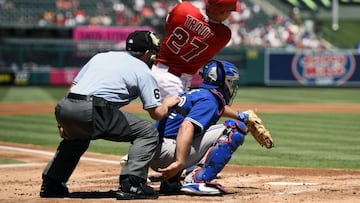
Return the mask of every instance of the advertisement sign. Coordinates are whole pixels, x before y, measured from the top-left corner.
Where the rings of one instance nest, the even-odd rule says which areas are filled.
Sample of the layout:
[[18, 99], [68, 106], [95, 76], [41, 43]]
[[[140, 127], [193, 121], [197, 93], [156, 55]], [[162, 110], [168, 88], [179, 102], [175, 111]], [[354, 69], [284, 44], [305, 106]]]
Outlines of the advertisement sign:
[[49, 73], [49, 81], [51, 86], [55, 86], [70, 85], [80, 70], [79, 68], [67, 68], [59, 69], [53, 68], [55, 69], [51, 69]]
[[15, 75], [14, 71], [13, 71], [9, 69], [1, 69], [0, 67], [0, 85], [10, 85], [14, 84], [15, 76]]
[[75, 45], [75, 52], [77, 56], [82, 56], [84, 57], [91, 56], [99, 52], [113, 50], [125, 50], [125, 41], [128, 35], [132, 32], [136, 30], [152, 30], [152, 28], [144, 26], [119, 27], [97, 26], [87, 26], [81, 27], [75, 27], [73, 31], [73, 38]]
[[283, 52], [269, 51], [267, 55], [265, 71], [265, 83], [268, 85], [287, 85], [312, 86], [360, 86], [360, 55], [353, 52], [344, 50], [328, 51], [316, 51], [308, 50], [310, 51], [288, 52]]

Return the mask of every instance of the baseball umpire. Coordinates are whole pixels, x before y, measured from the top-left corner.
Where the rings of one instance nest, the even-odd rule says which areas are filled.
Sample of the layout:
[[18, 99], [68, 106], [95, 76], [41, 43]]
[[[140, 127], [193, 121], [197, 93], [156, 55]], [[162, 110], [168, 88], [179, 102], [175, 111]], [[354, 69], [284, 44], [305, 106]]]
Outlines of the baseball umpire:
[[167, 98], [162, 101], [156, 79], [152, 76], [150, 68], [159, 49], [160, 41], [152, 31], [135, 31], [128, 36], [126, 43], [126, 51], [113, 51], [97, 54], [88, 61], [75, 78], [67, 96], [57, 103], [55, 113], [60, 135], [62, 139], [53, 158], [47, 165], [42, 174], [43, 180], [40, 191], [40, 197], [66, 197], [70, 195], [66, 184], [78, 163], [80, 158], [87, 149], [91, 140], [102, 139], [120, 142], [132, 142], [128, 153], [129, 159], [122, 169], [119, 178], [119, 188], [116, 194], [116, 199], [158, 199], [158, 193], [151, 187], [146, 184], [149, 162], [153, 157], [159, 141], [158, 132], [153, 124], [149, 121], [144, 120], [118, 109], [140, 96], [144, 108], [154, 120], [158, 120], [167, 115], [169, 108], [175, 105], [179, 100], [177, 96]]

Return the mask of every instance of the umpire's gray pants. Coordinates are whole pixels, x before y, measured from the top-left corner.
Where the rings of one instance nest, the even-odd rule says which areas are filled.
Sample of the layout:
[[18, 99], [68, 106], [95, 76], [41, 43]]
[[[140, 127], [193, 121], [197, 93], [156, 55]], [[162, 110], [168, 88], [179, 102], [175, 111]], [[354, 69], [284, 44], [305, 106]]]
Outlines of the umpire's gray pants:
[[[108, 137], [104, 134], [99, 137], [101, 139], [120, 142], [132, 142], [128, 152], [129, 160], [123, 167], [120, 175], [134, 175], [146, 180], [148, 173], [149, 162], [153, 157], [159, 141], [158, 133], [152, 122], [140, 119], [136, 116], [129, 113], [117, 110], [124, 115], [127, 122], [130, 127], [130, 131], [127, 133], [114, 135], [114, 134]], [[91, 140], [92, 139], [76, 139], [74, 140], [63, 140], [61, 141], [53, 158], [46, 167], [43, 172], [43, 177], [48, 177], [61, 182], [67, 182], [79, 161], [80, 158], [87, 149]], [[56, 105], [57, 111], [61, 108], [61, 113], [57, 112], [56, 116], [59, 123], [63, 125], [64, 129], [69, 133], [73, 131], [80, 133], [87, 132], [92, 127], [91, 122], [93, 118], [92, 101], [85, 101], [65, 98]], [[111, 123], [111, 118], [107, 118]], [[76, 127], [72, 124], [76, 122]]]

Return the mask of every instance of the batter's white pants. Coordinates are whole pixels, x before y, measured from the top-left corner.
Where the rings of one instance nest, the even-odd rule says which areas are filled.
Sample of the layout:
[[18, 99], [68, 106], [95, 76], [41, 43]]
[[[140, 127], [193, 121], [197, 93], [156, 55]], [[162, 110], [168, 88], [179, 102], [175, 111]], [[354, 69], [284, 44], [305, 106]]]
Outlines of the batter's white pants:
[[162, 98], [165, 98], [171, 96], [175, 96], [187, 90], [191, 85], [192, 75], [183, 73], [180, 77], [177, 76], [169, 72], [168, 73], [169, 67], [161, 63], [157, 63], [152, 66], [152, 72], [157, 81], [160, 88], [160, 93]]

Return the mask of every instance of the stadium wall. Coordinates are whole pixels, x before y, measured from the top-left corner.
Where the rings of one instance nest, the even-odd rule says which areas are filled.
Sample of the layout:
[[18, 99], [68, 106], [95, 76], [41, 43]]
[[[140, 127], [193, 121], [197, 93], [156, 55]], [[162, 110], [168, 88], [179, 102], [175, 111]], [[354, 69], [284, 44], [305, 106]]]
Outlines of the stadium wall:
[[[247, 86], [305, 86], [314, 87], [323, 86], [332, 87], [343, 86], [360, 87], [360, 53], [354, 50], [333, 50], [329, 51], [299, 50], [274, 49], [238, 48], [226, 48], [218, 54], [215, 58], [229, 61], [240, 67], [241, 84]], [[32, 47], [24, 46], [8, 47], [4, 46], [0, 48], [0, 56], [2, 56], [3, 64], [9, 64], [0, 68], [0, 85], [29, 85], [58, 86], [69, 85], [82, 66], [89, 60], [92, 55], [83, 54], [79, 55], [74, 47]]]

